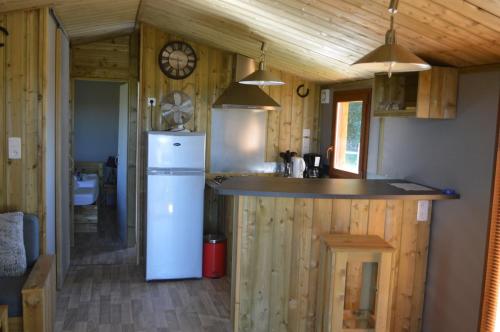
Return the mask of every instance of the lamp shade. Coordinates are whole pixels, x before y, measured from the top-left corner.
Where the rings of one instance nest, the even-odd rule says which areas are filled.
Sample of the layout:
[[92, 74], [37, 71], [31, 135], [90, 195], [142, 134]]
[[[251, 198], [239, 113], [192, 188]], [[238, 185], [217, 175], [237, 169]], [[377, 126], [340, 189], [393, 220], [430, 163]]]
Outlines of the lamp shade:
[[353, 64], [354, 67], [363, 70], [374, 72], [402, 72], [421, 71], [431, 69], [430, 65], [419, 57], [395, 43], [386, 43], [364, 56]]
[[280, 105], [260, 88], [257, 86], [248, 86], [242, 85], [237, 82], [233, 82], [221, 95], [212, 106], [213, 108], [220, 109], [249, 109], [272, 110], [280, 110]]
[[264, 62], [262, 61], [259, 65], [259, 69], [239, 81], [240, 84], [252, 85], [263, 86], [270, 86], [282, 85], [286, 84], [273, 74], [269, 72], [264, 69]]

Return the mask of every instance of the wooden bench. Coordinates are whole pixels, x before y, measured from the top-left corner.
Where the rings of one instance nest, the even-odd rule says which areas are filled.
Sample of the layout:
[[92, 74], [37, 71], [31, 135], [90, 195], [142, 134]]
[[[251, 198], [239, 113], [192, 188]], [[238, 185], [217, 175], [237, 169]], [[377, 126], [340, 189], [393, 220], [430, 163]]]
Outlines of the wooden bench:
[[[326, 234], [321, 237], [321, 241], [319, 282], [317, 296], [317, 310], [318, 314], [316, 326], [316, 332], [333, 332], [362, 331], [385, 332], [389, 331], [390, 320], [389, 299], [391, 284], [391, 265], [394, 248], [378, 236], [368, 235]], [[377, 263], [378, 267], [375, 282], [376, 293], [374, 299], [374, 308], [370, 310], [355, 312], [345, 309], [346, 280], [348, 276], [348, 264], [359, 264], [361, 263]]]
[[[40, 255], [22, 289], [23, 317], [12, 317], [8, 318], [8, 327], [5, 331], [16, 332], [54, 332], [56, 301], [55, 256], [45, 255]], [[2, 328], [5, 324], [2, 321]], [[1, 328], [0, 332], [4, 332]]]

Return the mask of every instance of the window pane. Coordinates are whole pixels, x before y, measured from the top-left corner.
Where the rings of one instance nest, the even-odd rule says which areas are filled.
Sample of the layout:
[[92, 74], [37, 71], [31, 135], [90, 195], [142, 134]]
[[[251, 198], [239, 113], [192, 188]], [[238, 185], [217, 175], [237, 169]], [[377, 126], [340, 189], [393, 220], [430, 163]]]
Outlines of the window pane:
[[360, 152], [361, 138], [362, 113], [363, 103], [362, 101], [351, 101], [349, 102], [341, 102], [337, 103], [336, 114], [336, 133], [334, 151], [334, 168], [345, 171], [357, 174], [359, 173]]

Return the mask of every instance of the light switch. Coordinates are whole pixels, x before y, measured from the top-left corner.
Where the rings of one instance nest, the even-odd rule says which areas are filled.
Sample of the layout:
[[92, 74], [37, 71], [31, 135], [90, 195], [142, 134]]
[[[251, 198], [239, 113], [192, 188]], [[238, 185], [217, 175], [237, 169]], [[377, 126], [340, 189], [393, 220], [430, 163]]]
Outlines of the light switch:
[[422, 201], [418, 201], [417, 212], [417, 221], [421, 222], [425, 222], [428, 221], [429, 203], [429, 201], [425, 200], [420, 200]]
[[328, 89], [322, 89], [321, 92], [321, 104], [329, 104], [330, 102], [330, 90]]
[[305, 154], [310, 152], [310, 136], [311, 132], [310, 129], [306, 128], [303, 129], [302, 146], [302, 154]]
[[19, 137], [9, 137], [8, 142], [8, 155], [9, 159], [13, 160], [17, 159], [21, 159], [21, 138]]

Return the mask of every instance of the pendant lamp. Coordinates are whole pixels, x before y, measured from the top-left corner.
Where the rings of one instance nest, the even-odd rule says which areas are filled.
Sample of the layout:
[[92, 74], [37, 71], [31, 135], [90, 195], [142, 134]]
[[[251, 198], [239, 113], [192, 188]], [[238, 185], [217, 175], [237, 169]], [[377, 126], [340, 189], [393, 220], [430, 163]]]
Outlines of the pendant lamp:
[[396, 43], [396, 32], [394, 29], [394, 17], [397, 11], [398, 0], [391, 0], [388, 10], [390, 14], [390, 28], [386, 33], [385, 40], [385, 44], [377, 48], [360, 59], [351, 65], [355, 68], [372, 72], [387, 72], [390, 78], [393, 72], [404, 72], [423, 71], [432, 68], [429, 64], [419, 57]]
[[272, 86], [282, 85], [286, 84], [277, 77], [271, 73], [265, 70], [265, 56], [266, 44], [262, 41], [260, 61], [258, 70], [239, 81], [240, 84], [252, 85], [263, 86]]

